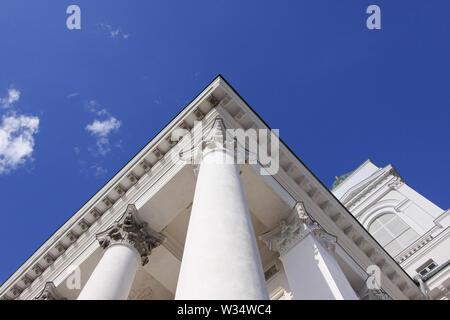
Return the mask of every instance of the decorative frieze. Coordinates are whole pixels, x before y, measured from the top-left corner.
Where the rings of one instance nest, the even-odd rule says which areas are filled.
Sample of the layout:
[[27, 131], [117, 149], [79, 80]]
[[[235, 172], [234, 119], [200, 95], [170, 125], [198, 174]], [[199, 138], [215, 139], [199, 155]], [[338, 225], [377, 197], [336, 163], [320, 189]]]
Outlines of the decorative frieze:
[[202, 120], [204, 117], [204, 113], [198, 108], [197, 107], [194, 111], [194, 114], [197, 119], [198, 120]]
[[51, 264], [55, 261], [55, 258], [49, 253], [47, 253], [44, 257], [44, 261], [48, 264], [50, 265]]
[[163, 153], [157, 146], [153, 151], [153, 153], [155, 156], [157, 160], [159, 160], [163, 157]]
[[33, 282], [33, 279], [27, 275], [26, 275], [24, 276], [23, 276], [21, 280], [22, 280], [23, 284], [27, 287]]
[[124, 187], [120, 184], [119, 184], [115, 186], [114, 189], [117, 193], [119, 196], [123, 196], [124, 195], [126, 191]]
[[107, 208], [111, 208], [114, 203], [114, 202], [109, 196], [105, 196], [105, 198], [103, 198], [102, 202], [104, 203]]
[[43, 273], [43, 269], [39, 264], [35, 264], [32, 268], [32, 270], [36, 276], [38, 276], [42, 274]]
[[[210, 104], [211, 107], [213, 108], [217, 106], [221, 101], [216, 97], [212, 94], [207, 98], [209, 99], [207, 99]], [[226, 97], [228, 97], [227, 95]]]
[[125, 177], [127, 177], [129, 181], [133, 184], [136, 184], [139, 179], [133, 172], [131, 172]]
[[83, 219], [82, 218], [78, 224], [79, 227], [84, 231], [86, 231], [89, 227], [88, 223]]
[[66, 249], [61, 243], [58, 243], [55, 247], [60, 254], [64, 252]]
[[107, 230], [97, 235], [97, 238], [102, 248], [107, 249], [111, 244], [122, 243], [126, 243], [132, 246], [137, 250], [141, 257], [142, 266], [148, 262], [148, 257], [150, 254], [152, 249], [160, 245], [164, 238], [162, 235], [147, 227], [146, 223], [139, 223], [136, 216], [137, 212], [135, 205], [128, 205], [127, 209], [124, 215]]
[[99, 210], [98, 209], [94, 207], [94, 208], [90, 210], [90, 213], [95, 220], [96, 218], [96, 220], [100, 218], [101, 214]]
[[17, 297], [23, 292], [23, 289], [16, 285], [16, 286], [13, 287], [11, 291], [11, 293], [15, 299]]
[[66, 236], [67, 236], [67, 237], [71, 243], [74, 243], [76, 241], [77, 237], [72, 231], [69, 231]]
[[313, 221], [307, 213], [302, 202], [297, 202], [288, 218], [281, 220], [279, 226], [272, 230], [260, 236], [260, 239], [266, 243], [271, 250], [277, 251], [282, 255], [286, 254], [291, 249], [310, 234], [311, 234], [326, 248], [333, 251], [336, 241], [336, 237], [327, 233], [317, 222]]
[[143, 169], [146, 172], [150, 171], [151, 167], [151, 165], [147, 160], [143, 159], [140, 163], [140, 165]]

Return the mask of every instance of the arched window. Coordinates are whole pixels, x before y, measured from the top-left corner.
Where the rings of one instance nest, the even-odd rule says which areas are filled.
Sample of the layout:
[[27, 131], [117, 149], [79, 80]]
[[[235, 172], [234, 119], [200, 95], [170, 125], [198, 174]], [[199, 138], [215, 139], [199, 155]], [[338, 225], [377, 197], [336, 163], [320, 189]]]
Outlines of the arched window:
[[368, 230], [373, 236], [385, 249], [390, 255], [394, 257], [419, 237], [418, 233], [416, 232], [398, 216], [392, 213], [386, 213], [377, 218], [369, 225]]

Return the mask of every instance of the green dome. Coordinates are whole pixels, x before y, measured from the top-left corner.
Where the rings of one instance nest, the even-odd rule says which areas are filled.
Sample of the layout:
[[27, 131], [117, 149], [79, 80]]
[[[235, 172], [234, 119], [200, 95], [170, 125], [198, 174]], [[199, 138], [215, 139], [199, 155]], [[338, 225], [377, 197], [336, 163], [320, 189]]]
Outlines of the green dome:
[[332, 184], [331, 189], [332, 190], [334, 189], [340, 184], [349, 176], [354, 172], [352, 171], [350, 172], [349, 172], [340, 176], [341, 177], [335, 177], [337, 178], [335, 182]]

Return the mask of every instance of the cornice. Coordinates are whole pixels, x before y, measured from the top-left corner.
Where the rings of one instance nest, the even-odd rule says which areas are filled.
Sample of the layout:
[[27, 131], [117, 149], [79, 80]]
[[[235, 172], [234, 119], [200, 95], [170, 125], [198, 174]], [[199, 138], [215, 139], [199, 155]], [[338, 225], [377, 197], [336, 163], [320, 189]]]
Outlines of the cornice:
[[[167, 140], [173, 130], [180, 127], [192, 125], [192, 120], [211, 114], [206, 110], [195, 110], [199, 107], [207, 105], [221, 115], [232, 128], [256, 128], [267, 129], [268, 127], [225, 80], [219, 76], [173, 120], [66, 223], [0, 288], [0, 296], [10, 295], [10, 290], [22, 284], [20, 279], [37, 266], [45, 271], [40, 276], [36, 276], [31, 289], [22, 298], [35, 296], [43, 281], [59, 276], [67, 265], [85, 250], [93, 250], [99, 246], [94, 246], [96, 233], [111, 225], [128, 203], [135, 203], [141, 198], [148, 198], [149, 190], [163, 179], [169, 179], [185, 164], [161, 161], [172, 147]], [[331, 193], [284, 143], [280, 141], [280, 171], [271, 177], [296, 201], [302, 201], [310, 216], [329, 233], [335, 235], [339, 244], [355, 261], [364, 270], [370, 265], [376, 264], [382, 269], [382, 286], [389, 295], [397, 299], [416, 298], [420, 293], [416, 285], [374, 239], [368, 233], [353, 216]], [[48, 268], [48, 265], [37, 265], [46, 254], [54, 252], [53, 248], [60, 242], [65, 245], [67, 251], [56, 257], [55, 268]], [[220, 102], [215, 95], [210, 95], [219, 87], [226, 95]], [[115, 189], [119, 183], [125, 189], [124, 196], [119, 197]], [[78, 224], [83, 218], [89, 226], [84, 232]], [[239, 108], [230, 113], [230, 100]], [[134, 175], [137, 181], [130, 181]], [[12, 294], [9, 298], [16, 298]], [[66, 258], [71, 256], [71, 261]], [[94, 215], [100, 217], [94, 219]], [[65, 236], [70, 232], [71, 236]]]
[[[373, 238], [356, 219], [311, 172], [280, 139], [280, 171], [272, 176], [295, 201], [303, 201], [313, 219], [323, 226], [326, 231], [337, 236], [339, 244], [350, 254], [354, 256], [356, 261], [364, 270], [370, 265], [378, 265], [383, 272], [385, 290], [389, 295], [398, 299], [413, 299], [419, 297], [420, 292], [414, 282], [406, 273], [378, 243]], [[223, 118], [234, 128], [255, 128], [267, 129], [268, 127], [234, 91], [231, 87], [227, 87], [226, 93], [237, 103], [240, 109], [228, 115], [224, 114], [229, 111], [222, 108], [217, 109]]]
[[[404, 182], [401, 177], [397, 174], [396, 170], [390, 165], [386, 166], [388, 167], [383, 168], [381, 172], [378, 172], [364, 180], [349, 190], [347, 192], [341, 199], [341, 202], [350, 210], [354, 209], [358, 204], [362, 203], [366, 203], [366, 200], [381, 186], [389, 182], [389, 190], [398, 188]], [[392, 176], [395, 178], [392, 180]]]
[[[161, 162], [176, 143], [170, 140], [173, 131], [178, 128], [191, 129], [194, 120], [200, 120], [213, 108], [228, 101], [226, 95], [221, 101], [211, 93], [223, 83], [222, 77], [218, 77], [190, 103], [153, 139], [136, 155], [81, 208], [65, 223], [0, 287], [0, 297], [7, 299], [15, 299], [37, 279], [41, 278], [45, 272], [58, 258], [62, 256], [94, 225], [105, 215], [112, 215], [113, 208], [129, 191], [140, 187], [140, 180], [150, 174], [154, 174], [158, 167], [165, 167]], [[208, 109], [200, 110], [200, 104], [204, 109], [206, 104]]]
[[440, 243], [446, 240], [450, 235], [450, 227], [443, 229], [437, 226], [435, 226], [430, 230], [397, 255], [395, 258], [398, 263], [402, 264], [404, 268], [406, 268], [430, 251]]
[[[304, 165], [286, 146], [281, 140], [280, 142], [280, 171], [272, 176], [295, 201], [303, 200], [314, 220], [324, 227], [326, 231], [337, 236], [339, 242], [348, 253], [356, 256], [355, 260], [364, 270], [370, 265], [378, 265], [383, 272], [385, 290], [393, 297], [400, 299], [413, 299], [419, 296], [420, 292], [414, 282], [392, 258], [373, 238], [356, 219]], [[240, 109], [228, 115], [224, 114], [229, 110], [218, 109], [219, 113], [234, 128], [256, 128], [267, 129], [267, 125], [235, 94], [231, 87], [225, 92], [237, 103]]]

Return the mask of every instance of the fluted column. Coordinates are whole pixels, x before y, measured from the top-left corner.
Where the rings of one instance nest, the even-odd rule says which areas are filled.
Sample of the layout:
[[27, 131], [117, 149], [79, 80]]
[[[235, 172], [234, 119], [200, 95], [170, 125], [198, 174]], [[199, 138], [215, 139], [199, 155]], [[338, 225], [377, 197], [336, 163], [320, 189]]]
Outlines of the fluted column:
[[225, 141], [224, 125], [221, 119], [216, 119], [208, 137], [202, 147], [202, 158], [198, 174], [195, 193], [178, 282], [175, 299], [268, 299], [268, 296], [256, 240], [237, 165], [234, 161], [233, 153]]
[[134, 205], [129, 205], [125, 213], [120, 220], [114, 223], [112, 227], [96, 236], [101, 246], [105, 251], [101, 259], [79, 295], [78, 300], [122, 300], [127, 299], [139, 264], [145, 265], [148, 261], [148, 257], [152, 249], [160, 244], [163, 238], [157, 233], [146, 227], [146, 223], [139, 223], [136, 218], [137, 211]]
[[272, 249], [278, 251], [290, 286], [292, 290], [293, 298], [297, 300], [317, 299], [326, 300], [353, 300], [358, 298], [345, 275], [338, 264], [332, 253], [336, 243], [336, 238], [326, 232], [318, 223], [314, 221], [308, 216], [302, 203], [298, 202], [291, 214], [286, 220], [282, 220], [277, 228], [259, 237]]

